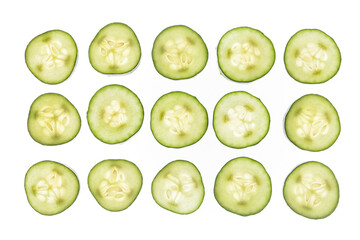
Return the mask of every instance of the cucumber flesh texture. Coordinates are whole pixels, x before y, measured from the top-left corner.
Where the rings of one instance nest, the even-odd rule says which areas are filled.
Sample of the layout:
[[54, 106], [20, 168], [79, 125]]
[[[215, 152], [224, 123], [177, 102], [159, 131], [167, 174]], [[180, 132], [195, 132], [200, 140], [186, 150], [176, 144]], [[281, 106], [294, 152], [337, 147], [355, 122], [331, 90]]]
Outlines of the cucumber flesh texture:
[[245, 157], [242, 157], [231, 160], [225, 164], [218, 174], [215, 181], [214, 192], [215, 197], [219, 204], [226, 210], [239, 215], [247, 216], [259, 213], [265, 208], [270, 200], [272, 191], [271, 179], [262, 164], [253, 159]]
[[88, 185], [91, 192], [94, 197], [99, 204], [101, 206], [105, 209], [111, 211], [121, 211], [129, 207], [136, 199], [141, 189], [143, 180], [141, 172], [135, 164], [129, 161], [121, 159], [108, 159], [96, 164], [91, 170], [88, 176]]
[[89, 49], [89, 60], [94, 69], [99, 72], [105, 74], [121, 74], [129, 72], [137, 66], [141, 57], [141, 50], [139, 41], [133, 30], [125, 24], [121, 23], [111, 23], [102, 28], [97, 34], [91, 43]]
[[103, 87], [96, 92], [90, 101], [87, 114], [87, 118], [90, 129], [96, 138], [105, 143], [112, 144], [123, 142], [130, 138], [137, 132], [138, 132], [142, 125], [144, 116], [144, 112], [142, 104], [138, 97], [129, 89], [123, 86], [114, 84]]
[[208, 59], [208, 51], [206, 45], [200, 35], [190, 28], [183, 25], [175, 25], [177, 26], [172, 26], [165, 29], [158, 35], [154, 42], [152, 52], [152, 57], [155, 68], [160, 74], [167, 78], [177, 80], [190, 78], [196, 75], [202, 71], [206, 64]]
[[76, 137], [80, 129], [81, 121], [78, 111], [70, 101], [60, 94], [54, 93], [46, 93], [35, 99], [30, 108], [28, 119], [28, 131], [31, 137], [37, 142], [44, 145], [57, 145], [67, 143]]
[[338, 205], [339, 197], [339, 186], [336, 177], [330, 168], [321, 163], [312, 161], [304, 163], [295, 168], [287, 177], [284, 186], [283, 192], [285, 201], [292, 210], [298, 214], [311, 219], [321, 219], [326, 217], [333, 213]]
[[267, 74], [271, 69], [275, 60], [275, 50], [271, 40], [258, 30], [248, 27], [239, 27], [231, 30], [224, 34], [219, 42], [217, 49], [218, 64], [223, 74], [228, 78], [234, 81], [241, 82], [250, 82], [260, 78]]
[[225, 145], [234, 148], [243, 148], [255, 145], [261, 141], [265, 137], [269, 130], [270, 121], [270, 117], [268, 112], [261, 100], [246, 92], [242, 91], [237, 91], [229, 93], [222, 97], [216, 105], [214, 112], [213, 125], [217, 138]]
[[313, 151], [321, 151], [326, 149], [333, 145], [339, 136], [341, 129], [340, 120], [336, 110], [329, 100], [322, 96], [315, 94], [309, 94], [300, 98], [292, 104], [285, 118], [285, 128], [287, 136], [291, 142], [292, 142], [298, 147], [304, 150]]
[[71, 35], [66, 32], [59, 30], [52, 30], [41, 34], [32, 39], [28, 45], [25, 52], [25, 60], [28, 67], [32, 74], [41, 81], [48, 84], [57, 84], [66, 80], [71, 74], [75, 66], [77, 55], [77, 47], [75, 42]]
[[203, 106], [197, 99], [197, 98], [184, 92], [177, 91], [168, 93], [159, 98], [152, 108], [151, 115], [151, 130], [156, 140], [161, 144], [167, 147], [179, 148], [191, 145], [200, 140], [207, 130], [208, 124], [208, 117], [206, 109]]
[[202, 203], [205, 193], [201, 175], [195, 165], [190, 162], [183, 160], [177, 160], [168, 164], [162, 169], [161, 169], [152, 182], [152, 195], [157, 204], [163, 208], [179, 214], [189, 214], [197, 210]]
[[54, 215], [62, 212], [72, 205], [78, 196], [79, 188], [79, 182], [77, 177], [72, 170], [60, 163], [51, 161], [43, 161], [37, 163], [30, 167], [25, 176], [25, 189], [28, 201], [32, 208], [43, 215]]
[[287, 44], [285, 51], [284, 58], [285, 64], [287, 71], [291, 77], [300, 82], [313, 84], [316, 83], [322, 83], [327, 81], [336, 75], [340, 67], [341, 61], [341, 54], [337, 45], [333, 39], [325, 33], [317, 29], [304, 29], [293, 35]]

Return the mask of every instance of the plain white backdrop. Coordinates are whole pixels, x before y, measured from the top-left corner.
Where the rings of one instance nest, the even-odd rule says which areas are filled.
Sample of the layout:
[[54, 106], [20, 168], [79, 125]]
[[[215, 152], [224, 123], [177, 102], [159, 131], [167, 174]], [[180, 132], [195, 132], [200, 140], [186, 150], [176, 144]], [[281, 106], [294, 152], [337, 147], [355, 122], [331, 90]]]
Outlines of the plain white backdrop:
[[[0, 217], [2, 221], [0, 239], [109, 239], [178, 239], [239, 238], [314, 239], [339, 238], [350, 235], [352, 240], [359, 238], [358, 224], [360, 195], [358, 179], [360, 167], [359, 150], [359, 71], [360, 34], [358, 30], [360, 19], [355, 1], [304, 0], [300, 1], [241, 1], [188, 1], [124, 1], [120, 0], [86, 1], [40, 1], [1, 1], [0, 6], [1, 33], [0, 44], [0, 110], [0, 147]], [[217, 204], [213, 194], [213, 185], [217, 173], [227, 161], [240, 156], [251, 157], [261, 162], [267, 170], [272, 180], [273, 190], [271, 199], [267, 207], [257, 215], [246, 217], [239, 216], [226, 211]], [[108, 145], [98, 141], [91, 133], [85, 120], [89, 100], [98, 89], [109, 84], [121, 84], [135, 92], [143, 103], [145, 114], [144, 123], [137, 134], [122, 144]], [[209, 127], [204, 137], [197, 144], [181, 149], [169, 149], [157, 143], [150, 132], [150, 111], [156, 100], [165, 93], [177, 90], [184, 91], [196, 96], [209, 112]], [[263, 141], [257, 145], [246, 149], [231, 149], [223, 145], [216, 139], [212, 126], [212, 115], [215, 104], [224, 94], [236, 90], [244, 90], [260, 98], [269, 110], [271, 119], [270, 131]], [[238, 26], [247, 26], [259, 29], [272, 40], [276, 51], [276, 59], [272, 70], [263, 78], [248, 84], [233, 82], [221, 76], [217, 65], [216, 52], [217, 43], [225, 32]], [[340, 202], [335, 212], [326, 219], [312, 220], [296, 215], [283, 201], [282, 190], [285, 178], [296, 166], [307, 161], [319, 161], [332, 168], [340, 185]], [[342, 126], [342, 131], [336, 143], [327, 150], [316, 153], [299, 150], [284, 135], [284, 117], [291, 104], [301, 96], [309, 93], [316, 93], [327, 97], [338, 110]], [[296, 82], [286, 72], [283, 61], [283, 54], [287, 42], [294, 33], [305, 28], [319, 28], [335, 39], [342, 53], [342, 63], [338, 74], [328, 82], [318, 85], [307, 85]], [[152, 44], [158, 33], [166, 27], [183, 23], [198, 32], [203, 38], [209, 50], [208, 64], [203, 71], [192, 79], [177, 81], [167, 79], [159, 75], [152, 64], [151, 55]], [[42, 160], [51, 160], [61, 162], [74, 170], [80, 180], [80, 193], [73, 205], [63, 213], [53, 216], [43, 216], [34, 211], [27, 202], [23, 185], [26, 172], [30, 166]], [[96, 163], [109, 158], [127, 159], [135, 163], [141, 170], [144, 180], [142, 189], [136, 201], [123, 212], [109, 212], [100, 207], [90, 193], [87, 186], [87, 174]], [[70, 100], [78, 110], [82, 119], [82, 127], [77, 137], [69, 143], [59, 146], [43, 146], [33, 141], [27, 131], [27, 117], [30, 105], [37, 96], [47, 92], [61, 93]], [[156, 204], [151, 195], [151, 182], [158, 171], [169, 162], [178, 159], [188, 160], [195, 164], [201, 172], [205, 186], [205, 196], [202, 206], [192, 214], [183, 216], [164, 210]], [[67, 81], [57, 85], [46, 85], [35, 78], [27, 68], [24, 59], [25, 48], [30, 40], [37, 35], [52, 29], [61, 29], [71, 34], [78, 45], [78, 61], [73, 73]], [[129, 74], [117, 76], [109, 76], [98, 73], [90, 65], [87, 52], [91, 40], [102, 27], [111, 22], [122, 22], [128, 24], [137, 35], [141, 45], [142, 57], [139, 66]]]

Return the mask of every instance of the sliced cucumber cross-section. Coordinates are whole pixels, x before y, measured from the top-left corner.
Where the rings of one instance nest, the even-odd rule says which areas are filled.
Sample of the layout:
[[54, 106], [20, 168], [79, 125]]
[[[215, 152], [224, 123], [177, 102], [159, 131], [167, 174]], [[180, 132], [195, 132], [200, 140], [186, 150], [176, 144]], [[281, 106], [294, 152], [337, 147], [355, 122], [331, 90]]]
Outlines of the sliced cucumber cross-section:
[[130, 161], [119, 159], [108, 159], [110, 160], [105, 160], [95, 165], [91, 170], [88, 176], [88, 185], [92, 194], [101, 207], [110, 211], [121, 211], [129, 207], [136, 199], [142, 187], [142, 174], [136, 165]]
[[315, 94], [309, 94], [300, 98], [293, 103], [288, 112], [285, 119], [285, 128], [287, 136], [291, 142], [292, 142], [297, 146], [302, 149], [310, 151], [322, 151], [332, 146], [339, 136], [341, 128], [339, 116], [336, 110], [329, 100], [322, 96]]
[[201, 175], [195, 165], [190, 162], [183, 160], [177, 160], [168, 164], [162, 169], [161, 169], [152, 182], [152, 194], [154, 199], [158, 205], [170, 211], [180, 214], [189, 214], [197, 210], [202, 203], [205, 193]]
[[158, 35], [154, 42], [152, 53], [153, 62], [156, 69], [163, 76], [174, 80], [191, 78], [201, 72], [207, 63], [208, 57], [208, 50], [201, 36], [189, 27], [182, 25], [175, 25], [177, 26], [172, 26], [165, 29]]
[[225, 164], [216, 177], [214, 188], [214, 194], [218, 203], [226, 210], [239, 215], [246, 216], [256, 214], [263, 210], [270, 200], [272, 191], [271, 179], [262, 164], [253, 159], [245, 157], [240, 157], [231, 160]]
[[304, 163], [295, 168], [288, 176], [286, 179], [283, 190], [284, 197], [286, 202], [291, 209], [298, 214], [311, 219], [319, 219], [327, 217], [334, 212], [338, 204], [339, 198], [339, 186], [336, 177], [330, 168], [319, 162], [312, 161]]
[[322, 31], [317, 29], [303, 29], [294, 34], [288, 42], [285, 50], [284, 59], [286, 68], [290, 76], [296, 80], [303, 83], [323, 83], [334, 77], [340, 68], [341, 58], [340, 50], [335, 42], [332, 38]]
[[151, 115], [151, 129], [154, 136], [159, 143], [167, 147], [179, 148], [191, 145], [200, 140], [207, 130], [208, 124], [208, 116], [206, 110], [197, 98], [184, 92], [177, 91], [168, 93], [159, 98], [152, 108]]
[[75, 65], [77, 57], [77, 47], [75, 42], [71, 35], [61, 30], [52, 30], [41, 34], [32, 39], [28, 45], [25, 52], [25, 60], [28, 67], [35, 77], [41, 81], [48, 84], [57, 84], [66, 80], [71, 74]]
[[229, 93], [222, 97], [216, 105], [214, 112], [213, 122], [213, 126], [217, 137], [221, 142], [227, 146], [235, 148], [243, 148], [257, 144], [265, 137], [268, 132], [270, 123], [270, 117], [268, 111], [261, 101], [261, 100], [246, 92], [242, 91], [237, 91]]
[[248, 27], [239, 27], [231, 30], [224, 34], [219, 42], [217, 49], [218, 64], [223, 74], [231, 80], [239, 82], [249, 82], [260, 78], [269, 72], [273, 65], [275, 60], [275, 51], [271, 40], [258, 30]]
[[72, 170], [60, 163], [52, 161], [41, 161], [30, 167], [25, 176], [25, 189], [28, 201], [32, 208], [43, 215], [54, 215], [62, 212], [72, 205], [78, 196], [79, 188], [79, 182], [77, 177]]
[[30, 108], [28, 119], [28, 130], [31, 137], [37, 142], [44, 145], [59, 145], [71, 141], [79, 132], [81, 124], [81, 120], [78, 111], [70, 101], [60, 94], [54, 93], [46, 93], [35, 99]]
[[137, 96], [129, 89], [123, 86], [114, 84], [105, 86], [98, 90], [93, 96], [90, 101], [87, 114], [87, 118], [90, 129], [96, 138], [105, 143], [112, 144], [123, 142], [133, 136], [140, 128], [143, 122], [144, 113], [142, 104]]
[[129, 72], [137, 66], [140, 60], [141, 54], [141, 48], [137, 37], [132, 29], [125, 24], [116, 22], [107, 25], [99, 31], [91, 43], [89, 49], [89, 60], [94, 69], [101, 73], [108, 74], [121, 74]]

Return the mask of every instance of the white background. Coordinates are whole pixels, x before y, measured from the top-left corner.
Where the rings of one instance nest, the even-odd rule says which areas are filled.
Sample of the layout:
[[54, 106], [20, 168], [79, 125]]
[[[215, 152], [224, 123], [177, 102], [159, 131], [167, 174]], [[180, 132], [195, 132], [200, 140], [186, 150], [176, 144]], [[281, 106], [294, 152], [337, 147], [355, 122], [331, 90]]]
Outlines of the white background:
[[[359, 179], [359, 91], [359, 16], [355, 1], [274, 1], [201, 1], [197, 0], [167, 1], [75, 1], [40, 1], [1, 1], [0, 6], [1, 33], [0, 42], [1, 55], [0, 60], [0, 142], [0, 216], [1, 222], [0, 239], [109, 239], [210, 239], [244, 239], [248, 237], [255, 239], [273, 238], [280, 239], [331, 239], [349, 236], [352, 240], [359, 238], [358, 223], [360, 202]], [[213, 186], [216, 175], [222, 166], [229, 160], [241, 156], [250, 157], [262, 162], [272, 179], [273, 189], [272, 197], [267, 207], [257, 215], [246, 217], [239, 216], [226, 211], [218, 205], [213, 195]], [[113, 83], [124, 85], [134, 91], [143, 103], [145, 112], [144, 122], [139, 132], [124, 144], [108, 145], [97, 140], [90, 132], [86, 119], [88, 103], [92, 95], [101, 87]], [[162, 146], [155, 141], [150, 130], [150, 111], [156, 100], [163, 94], [175, 90], [184, 91], [196, 96], [209, 112], [209, 127], [204, 137], [197, 144], [181, 149], [170, 149]], [[212, 115], [215, 104], [224, 94], [237, 90], [245, 90], [260, 98], [269, 110], [271, 118], [270, 131], [263, 141], [255, 146], [240, 150], [227, 148], [216, 139], [212, 126]], [[259, 29], [272, 40], [276, 51], [276, 61], [271, 71], [261, 79], [248, 84], [233, 82], [221, 76], [217, 65], [216, 48], [218, 41], [225, 32], [238, 26], [248, 26]], [[285, 178], [297, 165], [310, 160], [320, 161], [332, 169], [340, 185], [340, 202], [335, 212], [325, 220], [310, 220], [294, 213], [283, 200], [282, 189]], [[316, 93], [327, 97], [338, 110], [342, 126], [342, 131], [336, 143], [327, 150], [316, 153], [300, 150], [287, 139], [283, 129], [284, 116], [292, 102], [307, 93]], [[335, 39], [342, 54], [342, 65], [337, 75], [328, 82], [318, 85], [307, 85], [296, 82], [286, 72], [283, 61], [283, 55], [286, 43], [293, 34], [304, 28], [319, 28]], [[198, 32], [203, 38], [209, 50], [208, 64], [203, 71], [192, 79], [175, 81], [164, 78], [155, 71], [151, 58], [152, 44], [158, 33], [165, 28], [177, 24], [184, 24]], [[79, 196], [72, 206], [63, 213], [53, 216], [43, 216], [34, 211], [28, 204], [23, 186], [25, 174], [29, 167], [42, 160], [54, 160], [69, 166], [78, 176], [81, 185]], [[142, 189], [137, 199], [127, 210], [120, 212], [109, 212], [100, 207], [89, 192], [87, 185], [87, 173], [96, 163], [109, 158], [122, 158], [135, 162], [142, 172], [144, 180]], [[163, 166], [176, 159], [184, 159], [193, 162], [201, 172], [205, 186], [205, 198], [200, 208], [191, 215], [179, 215], [160, 208], [153, 200], [151, 194], [151, 180]], [[46, 92], [56, 92], [64, 95], [76, 106], [82, 119], [82, 127], [77, 137], [69, 143], [59, 146], [43, 146], [33, 141], [27, 131], [27, 117], [30, 105], [35, 98]], [[25, 48], [30, 40], [37, 35], [52, 29], [61, 29], [71, 34], [78, 45], [78, 61], [73, 73], [67, 81], [57, 85], [47, 85], [36, 79], [27, 68], [24, 59]], [[90, 65], [87, 52], [91, 41], [100, 28], [111, 22], [122, 22], [128, 24], [138, 36], [142, 50], [141, 64], [132, 73], [120, 76], [109, 76], [98, 73]]]

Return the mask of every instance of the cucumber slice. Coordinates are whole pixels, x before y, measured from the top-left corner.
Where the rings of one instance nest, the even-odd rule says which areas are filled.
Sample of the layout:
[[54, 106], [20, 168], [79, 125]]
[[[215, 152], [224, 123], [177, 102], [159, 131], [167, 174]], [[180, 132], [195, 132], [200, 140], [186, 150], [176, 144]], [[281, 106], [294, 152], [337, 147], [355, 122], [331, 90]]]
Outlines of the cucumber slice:
[[195, 212], [200, 206], [202, 204], [205, 192], [201, 174], [193, 163], [183, 160], [176, 160], [168, 164], [163, 168], [159, 172], [155, 177], [152, 183], [152, 195], [156, 203], [163, 208], [175, 213], [182, 214], [189, 214]]
[[284, 198], [287, 204], [295, 213], [311, 219], [321, 219], [326, 217], [333, 213], [338, 205], [339, 197], [339, 186], [336, 177], [330, 168], [319, 162], [312, 161], [304, 163], [295, 168], [288, 176], [286, 179], [283, 190]]
[[321, 151], [326, 149], [333, 145], [339, 136], [341, 128], [339, 116], [336, 110], [329, 100], [322, 96], [315, 94], [309, 94], [300, 98], [293, 103], [288, 112], [285, 119], [285, 129], [288, 139], [298, 147], [304, 150], [313, 151]]
[[164, 29], [156, 38], [153, 45], [152, 54], [153, 63], [157, 71], [162, 75], [167, 78], [175, 80], [191, 78], [201, 72], [204, 68], [208, 59], [208, 51], [206, 45], [200, 35], [190, 28], [183, 25], [176, 25]]
[[30, 167], [25, 176], [25, 189], [28, 201], [33, 209], [43, 215], [54, 215], [62, 212], [71, 206], [77, 198], [79, 190], [79, 182], [77, 177], [72, 170], [60, 163], [48, 160], [39, 162]]
[[161, 144], [167, 147], [179, 148], [191, 145], [200, 140], [207, 130], [208, 124], [208, 117], [207, 112], [203, 105], [199, 102], [197, 98], [184, 92], [176, 91], [165, 94], [159, 98], [152, 108], [151, 115], [151, 130], [156, 140]]
[[34, 76], [44, 83], [51, 84], [57, 84], [66, 80], [71, 74], [75, 66], [77, 55], [77, 47], [75, 42], [71, 35], [66, 32], [59, 30], [52, 30], [41, 34], [32, 39], [27, 46], [25, 53], [25, 61], [27, 66]]
[[108, 159], [96, 164], [91, 170], [88, 176], [88, 185], [91, 192], [94, 197], [99, 204], [101, 206], [105, 209], [111, 211], [121, 211], [129, 207], [136, 199], [142, 187], [142, 174], [136, 165], [130, 161], [119, 159]]
[[270, 200], [272, 191], [271, 179], [262, 164], [253, 159], [245, 157], [240, 157], [231, 160], [225, 164], [216, 177], [214, 188], [214, 194], [217, 201], [220, 205], [222, 207], [226, 210], [233, 213], [244, 216], [254, 215], [262, 211], [267, 205]]
[[129, 89], [123, 86], [114, 84], [105, 86], [98, 90], [93, 96], [90, 101], [87, 114], [87, 118], [90, 129], [94, 136], [104, 143], [113, 144], [123, 142], [133, 136], [140, 128], [143, 122], [144, 112], [143, 107], [138, 97]]
[[291, 77], [300, 82], [313, 84], [316, 83], [322, 83], [327, 81], [336, 75], [340, 67], [341, 61], [341, 56], [339, 48], [333, 39], [321, 30], [315, 29], [303, 29], [294, 34], [290, 39], [286, 47], [284, 56], [285, 66], [287, 71]]
[[89, 59], [92, 66], [98, 72], [105, 74], [121, 74], [129, 72], [137, 66], [140, 60], [141, 54], [141, 48], [137, 37], [131, 28], [125, 24], [116, 22], [107, 25], [99, 31], [91, 43], [89, 49]]
[[30, 136], [37, 142], [44, 145], [58, 145], [66, 143], [76, 137], [80, 129], [81, 121], [78, 111], [70, 101], [60, 94], [54, 93], [46, 93], [35, 99], [30, 108], [27, 125]]
[[236, 91], [227, 94], [221, 98], [215, 107], [213, 119], [213, 125], [217, 138], [225, 145], [234, 148], [243, 148], [255, 145], [261, 141], [268, 133], [270, 124], [270, 118], [269, 113], [261, 100], [246, 92], [242, 91]]
[[241, 82], [250, 82], [260, 78], [267, 74], [273, 66], [275, 59], [275, 50], [271, 40], [260, 31], [249, 27], [237, 27], [225, 33], [220, 40], [217, 49], [218, 64], [223, 74], [228, 78], [234, 81]]

